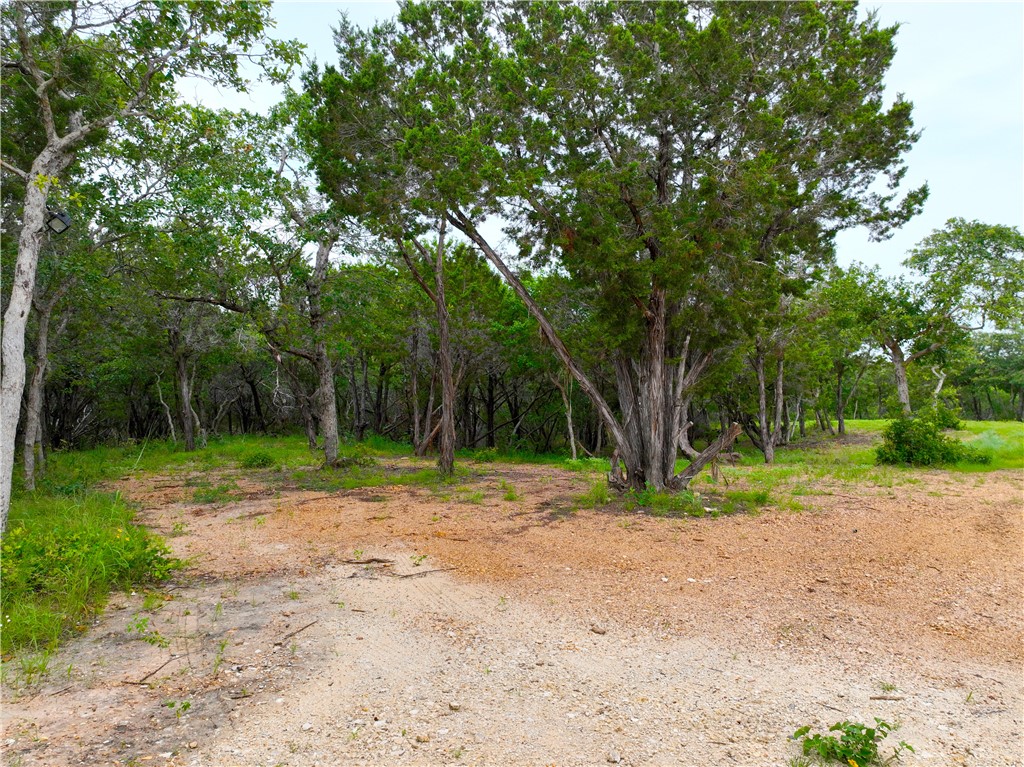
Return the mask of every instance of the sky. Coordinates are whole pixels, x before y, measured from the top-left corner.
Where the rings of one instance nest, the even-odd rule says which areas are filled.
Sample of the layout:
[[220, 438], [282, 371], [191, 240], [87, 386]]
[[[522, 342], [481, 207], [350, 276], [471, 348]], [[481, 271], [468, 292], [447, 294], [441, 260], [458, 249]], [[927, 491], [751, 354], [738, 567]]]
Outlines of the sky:
[[[865, 229], [843, 231], [837, 239], [837, 259], [843, 266], [855, 261], [880, 266], [885, 274], [898, 274], [909, 250], [952, 217], [1024, 228], [1024, 3], [1018, 2], [899, 2], [861, 3], [862, 14], [874, 9], [885, 27], [898, 23], [897, 53], [886, 78], [888, 101], [901, 92], [914, 105], [914, 124], [923, 134], [906, 158], [909, 169], [902, 188], [912, 189], [927, 181], [931, 193], [922, 213], [881, 244], [870, 241]], [[335, 59], [332, 30], [342, 9], [360, 27], [394, 16], [398, 9], [394, 2], [279, 2], [274, 3], [275, 37], [299, 40], [307, 45], [307, 55], [327, 64]], [[214, 93], [199, 85], [193, 97], [210, 106], [264, 111], [279, 98], [279, 90], [259, 84], [251, 94]]]

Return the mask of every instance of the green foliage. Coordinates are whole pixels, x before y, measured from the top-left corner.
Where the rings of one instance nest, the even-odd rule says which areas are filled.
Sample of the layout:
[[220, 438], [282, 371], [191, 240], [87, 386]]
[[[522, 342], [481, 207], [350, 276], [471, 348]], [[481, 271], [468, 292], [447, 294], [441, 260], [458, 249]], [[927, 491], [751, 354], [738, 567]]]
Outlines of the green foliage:
[[879, 743], [899, 727], [875, 717], [875, 727], [870, 727], [857, 723], [845, 721], [834, 724], [829, 728], [829, 732], [840, 733], [839, 737], [832, 735], [810, 734], [810, 726], [801, 727], [791, 737], [795, 740], [802, 740], [803, 755], [815, 754], [822, 759], [833, 760], [852, 767], [863, 767], [864, 765], [887, 764], [899, 758], [904, 749], [914, 753], [914, 748], [902, 740], [895, 749], [892, 756], [884, 760], [880, 760]]
[[608, 484], [606, 480], [599, 480], [594, 482], [589, 490], [575, 499], [577, 504], [583, 508], [597, 508], [608, 504], [611, 500]]
[[676, 492], [659, 492], [649, 487], [641, 491], [631, 489], [625, 494], [624, 505], [629, 512], [642, 508], [653, 516], [660, 517], [673, 517], [686, 516], [701, 517], [705, 515], [705, 511], [702, 500], [695, 494], [687, 490]]
[[905, 417], [892, 420], [883, 431], [883, 443], [876, 449], [876, 459], [879, 464], [906, 464], [918, 466], [946, 465], [965, 462], [986, 464], [991, 462], [993, 456], [972, 446], [941, 434], [935, 422], [921, 417]]
[[917, 414], [919, 418], [929, 421], [935, 425], [940, 430], [950, 429], [957, 430], [963, 428], [963, 422], [956, 411], [941, 402], [937, 402], [919, 410]]
[[133, 510], [116, 495], [88, 492], [71, 499], [39, 494], [16, 500], [12, 506], [11, 525], [2, 542], [3, 589], [0, 593], [0, 612], [3, 622], [2, 651], [52, 648], [66, 632], [83, 629], [90, 617], [100, 609], [112, 589], [129, 589], [166, 579], [177, 565], [159, 539], [133, 524]]
[[270, 452], [263, 450], [258, 450], [243, 457], [239, 463], [240, 467], [247, 469], [257, 469], [274, 467], [277, 463], [276, 459]]

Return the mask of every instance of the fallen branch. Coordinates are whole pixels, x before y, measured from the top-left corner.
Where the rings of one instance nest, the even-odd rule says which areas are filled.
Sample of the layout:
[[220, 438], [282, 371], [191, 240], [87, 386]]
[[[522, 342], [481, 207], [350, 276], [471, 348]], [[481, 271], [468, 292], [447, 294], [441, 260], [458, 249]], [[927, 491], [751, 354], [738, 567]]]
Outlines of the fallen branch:
[[319, 622], [318, 620], [315, 620], [310, 623], [283, 636], [279, 641], [282, 642], [294, 636], [315, 624]]
[[440, 568], [418, 572], [403, 574], [391, 573], [391, 576], [397, 578], [409, 578], [425, 576], [425, 575], [438, 572], [444, 572], [457, 569], [454, 567], [448, 567], [446, 568]]
[[183, 656], [172, 655], [171, 657], [157, 668], [145, 675], [138, 681], [122, 680], [124, 684], [140, 685], [144, 685], [148, 679], [168, 665], [173, 661], [178, 659]]
[[905, 699], [905, 696], [878, 695], [876, 696], [870, 696], [868, 700], [894, 701], [901, 701]]
[[373, 558], [361, 559], [345, 559], [341, 560], [342, 563], [351, 564], [369, 564], [376, 563], [389, 565], [394, 564], [394, 560], [372, 557]]

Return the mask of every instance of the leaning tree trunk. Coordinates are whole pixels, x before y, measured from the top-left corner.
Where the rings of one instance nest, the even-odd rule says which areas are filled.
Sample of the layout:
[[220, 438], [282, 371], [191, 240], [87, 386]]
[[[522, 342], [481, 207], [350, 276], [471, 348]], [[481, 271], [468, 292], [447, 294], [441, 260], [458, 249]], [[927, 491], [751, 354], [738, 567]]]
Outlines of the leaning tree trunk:
[[846, 401], [844, 400], [843, 379], [845, 368], [845, 364], [839, 360], [834, 363], [834, 368], [836, 375], [836, 403], [837, 427], [839, 435], [845, 435], [845, 411]]
[[[666, 365], [666, 293], [659, 285], [654, 286], [644, 305], [645, 336], [639, 360], [626, 359], [619, 355], [614, 361], [622, 423], [617, 419], [599, 390], [577, 363], [537, 302], [519, 279], [476, 228], [468, 215], [455, 209], [447, 219], [476, 244], [526, 306], [538, 324], [542, 335], [597, 410], [615, 444], [616, 458], [608, 479], [615, 485], [643, 489], [649, 486], [657, 490], [684, 488], [696, 473], [727, 443], [717, 440], [678, 476], [673, 473], [679, 434], [676, 428], [676, 409], [673, 384], [674, 366]], [[618, 465], [619, 458], [626, 467], [627, 477], [622, 478]]]

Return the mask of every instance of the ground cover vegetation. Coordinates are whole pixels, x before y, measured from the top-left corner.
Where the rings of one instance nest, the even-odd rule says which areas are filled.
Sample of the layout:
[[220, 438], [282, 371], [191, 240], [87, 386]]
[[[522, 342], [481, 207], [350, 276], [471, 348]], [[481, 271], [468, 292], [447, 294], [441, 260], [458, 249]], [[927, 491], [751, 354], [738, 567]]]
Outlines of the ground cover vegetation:
[[[900, 463], [1019, 465], [1019, 432], [994, 425], [961, 451], [934, 415], [946, 409], [975, 420], [1024, 419], [1024, 237], [1015, 228], [954, 218], [908, 253], [904, 277], [888, 278], [864, 266], [834, 264], [834, 234], [855, 225], [883, 238], [922, 208], [928, 189], [898, 190], [916, 134], [910, 103], [882, 98], [898, 30], [859, 15], [854, 4], [594, 3], [584, 6], [509, 3], [403, 4], [398, 19], [365, 31], [338, 19], [336, 61], [305, 65], [301, 86], [265, 115], [185, 105], [174, 96], [179, 77], [204, 77], [226, 87], [246, 87], [239, 58], [252, 59], [263, 76], [283, 81], [302, 46], [269, 37], [270, 6], [266, 4], [9, 3], [2, 11], [3, 383], [0, 391], [0, 530], [43, 530], [34, 519], [75, 517], [80, 503], [125, 531], [131, 510], [90, 490], [112, 466], [141, 470], [165, 461], [213, 466], [227, 454], [246, 470], [289, 474], [294, 482], [340, 487], [396, 481], [373, 456], [412, 449], [417, 456], [437, 455], [440, 477], [465, 477], [463, 462], [568, 454], [612, 489], [594, 485], [589, 505], [620, 498], [666, 515], [704, 510], [690, 483], [751, 450], [772, 470], [786, 472], [793, 440], [846, 435], [848, 419], [894, 418], [878, 460]], [[131, 533], [140, 560], [110, 582], [157, 577], [164, 566], [157, 543]], [[874, 478], [899, 470], [877, 465], [871, 447], [844, 452], [827, 470]], [[757, 508], [774, 498], [768, 485], [733, 490], [735, 508]], [[75, 224], [64, 234], [45, 234], [47, 210], [69, 209]], [[230, 499], [230, 481], [195, 487], [199, 499]], [[322, 451], [317, 473], [306, 470], [310, 450]], [[425, 466], [401, 481], [428, 481]]]

